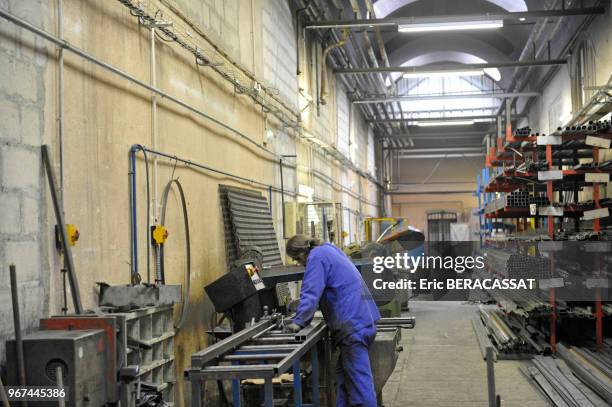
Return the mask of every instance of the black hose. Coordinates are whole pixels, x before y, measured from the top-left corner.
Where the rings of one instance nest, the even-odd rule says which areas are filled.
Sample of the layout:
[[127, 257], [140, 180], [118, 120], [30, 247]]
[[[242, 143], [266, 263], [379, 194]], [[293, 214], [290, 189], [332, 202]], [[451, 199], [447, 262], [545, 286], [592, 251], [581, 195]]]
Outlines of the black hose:
[[[181, 201], [183, 214], [186, 245], [186, 259], [185, 282], [184, 297], [180, 315], [179, 322], [175, 324], [175, 329], [178, 330], [182, 328], [189, 310], [190, 277], [191, 271], [191, 253], [190, 238], [189, 223], [187, 207], [184, 191], [180, 182], [176, 179], [171, 179], [165, 187], [163, 193], [161, 205], [161, 224], [165, 226], [165, 218], [168, 196], [173, 184], [177, 185]], [[161, 267], [162, 281], [165, 281], [163, 252], [162, 250]]]

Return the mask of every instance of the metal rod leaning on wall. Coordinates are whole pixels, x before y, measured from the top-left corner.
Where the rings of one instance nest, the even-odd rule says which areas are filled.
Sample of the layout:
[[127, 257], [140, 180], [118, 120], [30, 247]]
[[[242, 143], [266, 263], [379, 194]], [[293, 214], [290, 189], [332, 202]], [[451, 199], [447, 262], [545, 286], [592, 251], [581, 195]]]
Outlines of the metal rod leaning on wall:
[[[15, 343], [17, 358], [17, 367], [18, 371], [17, 373], [19, 385], [23, 387], [26, 386], [26, 377], [24, 357], [20, 315], [18, 293], [18, 288], [15, 265], [10, 265], [9, 267], [11, 291], [15, 337]], [[22, 400], [21, 405], [27, 407], [27, 402]]]
[[58, 196], [56, 186], [55, 175], [50, 160], [49, 149], [48, 145], [42, 145], [42, 158], [46, 173], [53, 204], [57, 224], [60, 231], [61, 243], [67, 270], [71, 291], [74, 308], [76, 314], [82, 314], [83, 311], [77, 277], [75, 271], [73, 259], [70, 246], [68, 242], [63, 214], [59, 205]]

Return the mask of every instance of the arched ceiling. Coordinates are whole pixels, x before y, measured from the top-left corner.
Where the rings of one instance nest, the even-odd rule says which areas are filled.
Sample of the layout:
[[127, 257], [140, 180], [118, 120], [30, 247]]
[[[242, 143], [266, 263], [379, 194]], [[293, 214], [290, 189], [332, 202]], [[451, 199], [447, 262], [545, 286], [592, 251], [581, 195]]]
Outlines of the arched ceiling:
[[[517, 21], [516, 24], [506, 24], [503, 28], [491, 30], [482, 30], [416, 33], [404, 33], [391, 30], [383, 32], [384, 43], [391, 65], [405, 65], [416, 58], [433, 53], [440, 55], [447, 53], [444, 62], [467, 63], [460, 58], [453, 58], [463, 53], [468, 54], [487, 62], [516, 61], [527, 41], [532, 25]], [[373, 4], [377, 18], [392, 17], [412, 17], [436, 15], [473, 14], [526, 11], [529, 7], [524, 0], [379, 0]], [[501, 86], [506, 85], [511, 70], [501, 70]]]
[[[435, 51], [416, 56], [400, 64], [402, 66], [415, 66], [432, 65], [452, 62], [465, 64], [486, 63], [488, 61], [475, 55], [465, 52], [453, 51]], [[501, 78], [501, 74], [498, 68], [490, 68], [485, 69], [485, 73], [495, 81], [499, 81]], [[400, 74], [398, 73], [393, 73], [391, 78], [395, 79], [399, 78]]]
[[[338, 55], [336, 72], [343, 77], [347, 87], [356, 89], [355, 103], [359, 103], [389, 148], [435, 147], [440, 141], [480, 148], [484, 135], [493, 131], [496, 116], [502, 110], [505, 96], [516, 101], [520, 93], [535, 92], [531, 85], [560, 63], [555, 58], [574, 31], [556, 29], [568, 21], [576, 31], [586, 15], [595, 13], [586, 11], [599, 0], [573, 1], [569, 9], [583, 9], [583, 13], [560, 9], [559, 0], [312, 0], [317, 14], [327, 15], [309, 27], [330, 36], [329, 43], [338, 42], [343, 32], [352, 32], [342, 51], [333, 52]], [[425, 25], [427, 21], [449, 24], [485, 20], [487, 15], [495, 15], [495, 21], [503, 20], [503, 26], [489, 29], [472, 29], [441, 31], [425, 31], [409, 30], [411, 24]], [[487, 64], [509, 67], [487, 70], [484, 76], [470, 68], [462, 69], [461, 64]], [[546, 66], [535, 64], [530, 60], [547, 62]], [[511, 114], [518, 119], [522, 113], [515, 110]], [[516, 64], [519, 60], [526, 63], [520, 69]], [[423, 68], [395, 69], [400, 66]], [[545, 55], [547, 42], [549, 55]], [[556, 40], [567, 37], [565, 42]]]
[[[374, 3], [375, 11], [378, 18], [382, 18], [386, 17], [405, 6], [418, 2], [420, 0], [379, 0]], [[509, 12], [519, 12], [528, 10], [527, 6], [524, 0], [486, 0], [489, 2]], [[463, 2], [456, 1], [456, 3], [461, 3]]]

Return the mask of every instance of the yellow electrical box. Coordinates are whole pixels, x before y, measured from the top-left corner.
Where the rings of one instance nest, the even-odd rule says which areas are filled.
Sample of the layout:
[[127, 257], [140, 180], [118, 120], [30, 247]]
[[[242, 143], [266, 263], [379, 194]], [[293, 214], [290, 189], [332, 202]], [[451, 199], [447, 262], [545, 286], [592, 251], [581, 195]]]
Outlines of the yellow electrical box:
[[[75, 246], [80, 236], [80, 232], [74, 224], [65, 224], [65, 229], [67, 240], [67, 244], [71, 246]], [[61, 252], [63, 251], [62, 244], [61, 230], [58, 225], [55, 225], [56, 246], [57, 250]]]
[[66, 224], [66, 233], [68, 242], [71, 246], [75, 246], [80, 236], [80, 232], [79, 231], [74, 224]]
[[164, 226], [160, 225], [155, 225], [151, 227], [151, 236], [153, 243], [160, 245], [165, 243], [166, 240], [168, 236], [168, 232], [166, 228]]

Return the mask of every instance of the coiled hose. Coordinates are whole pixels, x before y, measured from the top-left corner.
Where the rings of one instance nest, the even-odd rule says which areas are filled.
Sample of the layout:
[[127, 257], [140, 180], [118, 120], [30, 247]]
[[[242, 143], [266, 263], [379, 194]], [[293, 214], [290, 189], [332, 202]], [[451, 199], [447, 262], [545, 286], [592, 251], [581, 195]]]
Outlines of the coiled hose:
[[[190, 238], [189, 223], [187, 207], [184, 191], [180, 182], [176, 179], [171, 179], [165, 187], [163, 192], [161, 206], [161, 224], [165, 226], [165, 217], [169, 192], [174, 184], [177, 187], [181, 201], [184, 223], [186, 246], [186, 263], [184, 287], [184, 297], [179, 319], [178, 323], [175, 323], [175, 329], [180, 330], [184, 324], [188, 313], [190, 304], [189, 300], [190, 286], [191, 262], [191, 253]], [[161, 265], [162, 281], [165, 281], [165, 271], [163, 265], [163, 251], [161, 254]]]

